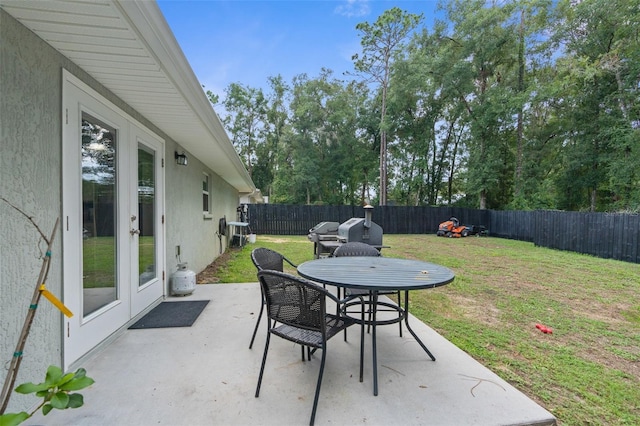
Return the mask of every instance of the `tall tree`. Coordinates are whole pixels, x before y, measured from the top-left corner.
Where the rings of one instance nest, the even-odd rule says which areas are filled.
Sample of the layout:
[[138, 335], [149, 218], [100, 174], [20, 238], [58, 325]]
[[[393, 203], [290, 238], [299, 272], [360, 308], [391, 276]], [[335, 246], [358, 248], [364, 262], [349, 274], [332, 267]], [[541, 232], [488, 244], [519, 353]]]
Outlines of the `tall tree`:
[[528, 180], [528, 171], [534, 168], [538, 168], [538, 164], [542, 159], [538, 152], [528, 149], [537, 142], [532, 136], [538, 128], [539, 124], [533, 125], [529, 122], [529, 115], [537, 108], [533, 104], [535, 96], [545, 99], [538, 95], [545, 90], [539, 86], [540, 80], [535, 81], [534, 71], [548, 63], [547, 51], [543, 47], [543, 41], [547, 38], [546, 34], [549, 14], [552, 6], [551, 0], [512, 0], [513, 8], [511, 20], [513, 28], [517, 30], [517, 64], [513, 69], [513, 75], [508, 78], [513, 89], [513, 96], [511, 96], [511, 104], [516, 112], [516, 123], [514, 157], [515, 158], [512, 201], [510, 207], [521, 208], [527, 205], [532, 192], [529, 185], [535, 185], [535, 180]]
[[437, 195], [441, 179], [442, 164], [438, 159], [436, 135], [436, 127], [442, 113], [442, 99], [429, 73], [428, 62], [429, 49], [433, 47], [432, 38], [425, 34], [409, 45], [407, 58], [396, 60], [392, 72], [392, 80], [389, 91], [388, 109], [389, 135], [394, 141], [390, 148], [392, 169], [391, 192], [395, 202], [412, 205], [435, 204], [433, 197]]
[[252, 88], [233, 82], [226, 90], [226, 97], [223, 104], [228, 114], [223, 121], [232, 136], [232, 141], [239, 154], [244, 161], [250, 176], [253, 176], [254, 163], [257, 159], [257, 153], [259, 145], [264, 143], [264, 137], [267, 101], [261, 89]]
[[508, 3], [503, 6], [489, 5], [483, 0], [466, 1], [456, 0], [445, 4], [446, 15], [453, 26], [452, 36], [442, 40], [456, 56], [457, 60], [453, 67], [444, 71], [449, 74], [446, 81], [458, 81], [459, 100], [468, 112], [469, 139], [465, 142], [469, 152], [467, 194], [477, 196], [479, 208], [497, 207], [506, 204], [511, 195], [510, 186], [513, 180], [513, 156], [512, 149], [514, 129], [514, 111], [510, 103], [513, 91], [508, 78], [513, 72], [517, 52], [514, 25], [509, 20], [514, 6]]
[[330, 119], [332, 126], [336, 129], [337, 139], [336, 149], [332, 151], [331, 162], [336, 165], [335, 176], [339, 179], [333, 189], [333, 202], [354, 205], [363, 205], [366, 199], [371, 199], [370, 187], [375, 178], [377, 167], [377, 153], [376, 132], [370, 130], [376, 127], [375, 114], [371, 107], [371, 101], [369, 91], [366, 85], [352, 81], [338, 91], [331, 102], [332, 112]]
[[556, 181], [563, 196], [559, 208], [572, 209], [606, 210], [613, 206], [628, 207], [626, 202], [619, 203], [621, 197], [629, 201], [633, 198], [632, 188], [637, 187], [640, 179], [637, 169], [639, 132], [634, 127], [634, 118], [629, 113], [633, 110], [637, 121], [638, 113], [638, 65], [632, 60], [638, 58], [638, 38], [637, 23], [640, 16], [640, 3], [636, 0], [618, 0], [612, 1], [593, 0], [582, 2], [563, 1], [558, 4], [554, 26], [553, 47], [566, 52], [555, 64], [565, 88], [563, 95], [567, 106], [562, 112], [566, 126], [563, 130], [564, 138], [563, 172]]
[[387, 93], [389, 86], [391, 71], [391, 66], [394, 56], [403, 51], [405, 41], [413, 30], [421, 23], [423, 16], [407, 13], [396, 6], [384, 12], [373, 24], [367, 22], [359, 23], [356, 27], [361, 37], [362, 54], [357, 54], [353, 56], [355, 68], [358, 73], [365, 76], [370, 80], [378, 83], [381, 91], [380, 100], [381, 104], [380, 113], [380, 162], [379, 205], [386, 205], [387, 201], [387, 125], [385, 121], [387, 109]]
[[286, 157], [286, 152], [285, 135], [288, 129], [289, 123], [289, 97], [291, 89], [284, 80], [281, 75], [274, 77], [269, 77], [268, 81], [271, 91], [267, 95], [267, 100], [265, 130], [265, 143], [262, 151], [258, 155], [259, 168], [264, 176], [261, 188], [263, 192], [271, 196], [273, 195], [273, 183], [281, 167], [281, 163]]
[[292, 148], [292, 158], [294, 166], [290, 190], [298, 194], [303, 194], [302, 201], [307, 204], [314, 202], [323, 202], [329, 183], [332, 178], [332, 166], [329, 159], [331, 150], [335, 148], [337, 137], [335, 129], [332, 125], [330, 119], [332, 112], [331, 100], [340, 87], [337, 83], [331, 80], [332, 71], [323, 69], [319, 78], [310, 78], [305, 74], [295, 76], [293, 84], [293, 95], [291, 104]]

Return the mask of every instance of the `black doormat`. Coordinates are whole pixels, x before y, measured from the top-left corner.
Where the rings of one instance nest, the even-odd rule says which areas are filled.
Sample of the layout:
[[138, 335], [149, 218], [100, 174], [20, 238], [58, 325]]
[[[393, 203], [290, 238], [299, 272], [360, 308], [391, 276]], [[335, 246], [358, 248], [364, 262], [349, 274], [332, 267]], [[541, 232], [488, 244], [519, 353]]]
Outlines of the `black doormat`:
[[207, 304], [209, 303], [209, 300], [200, 300], [198, 301], [162, 302], [145, 315], [135, 323], [128, 328], [131, 329], [160, 328], [177, 327], [189, 327], [193, 324]]

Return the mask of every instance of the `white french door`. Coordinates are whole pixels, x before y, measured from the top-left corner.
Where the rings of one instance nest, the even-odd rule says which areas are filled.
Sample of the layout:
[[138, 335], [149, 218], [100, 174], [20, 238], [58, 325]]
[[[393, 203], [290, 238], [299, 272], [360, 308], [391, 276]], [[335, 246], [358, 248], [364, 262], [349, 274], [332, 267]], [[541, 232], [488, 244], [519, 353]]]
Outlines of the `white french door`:
[[131, 260], [130, 275], [131, 310], [130, 317], [135, 316], [163, 295], [163, 266], [164, 252], [163, 213], [164, 209], [162, 196], [164, 186], [162, 168], [162, 153], [164, 149], [162, 142], [149, 133], [136, 126], [132, 126], [132, 143], [129, 149], [132, 160], [130, 174], [136, 178], [131, 180], [132, 185], [129, 189], [130, 199], [129, 205], [134, 207], [130, 216]]
[[164, 185], [162, 167], [163, 141], [145, 129], [74, 77], [65, 72], [63, 84], [63, 188], [64, 302], [75, 316], [65, 319], [64, 342], [64, 362], [65, 368], [100, 343], [163, 295], [164, 228], [161, 221], [164, 208]]

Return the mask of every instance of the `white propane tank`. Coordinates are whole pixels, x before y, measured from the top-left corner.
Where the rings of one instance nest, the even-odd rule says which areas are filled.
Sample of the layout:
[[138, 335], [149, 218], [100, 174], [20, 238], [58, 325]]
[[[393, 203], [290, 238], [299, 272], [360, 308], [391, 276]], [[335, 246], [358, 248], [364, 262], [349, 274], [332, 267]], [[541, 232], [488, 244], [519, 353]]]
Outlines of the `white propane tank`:
[[172, 274], [171, 279], [171, 290], [173, 295], [182, 296], [188, 295], [192, 293], [195, 289], [196, 285], [196, 276], [195, 272], [187, 269], [188, 263], [184, 262], [178, 264], [178, 270]]

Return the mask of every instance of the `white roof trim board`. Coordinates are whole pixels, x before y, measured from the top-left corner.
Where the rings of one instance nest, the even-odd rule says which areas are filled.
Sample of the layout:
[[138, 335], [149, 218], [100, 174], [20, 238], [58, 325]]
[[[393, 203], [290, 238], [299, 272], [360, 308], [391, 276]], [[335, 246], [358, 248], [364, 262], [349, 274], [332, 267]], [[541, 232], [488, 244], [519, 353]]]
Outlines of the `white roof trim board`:
[[21, 0], [0, 0], [0, 7], [81, 68], [149, 120], [190, 153], [219, 175], [241, 193], [253, 193], [256, 188], [209, 101], [155, 1], [107, 0], [98, 1], [72, 0], [63, 1]]

